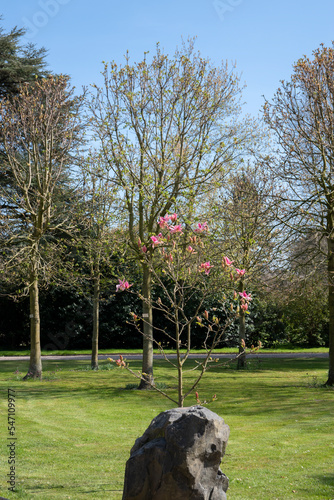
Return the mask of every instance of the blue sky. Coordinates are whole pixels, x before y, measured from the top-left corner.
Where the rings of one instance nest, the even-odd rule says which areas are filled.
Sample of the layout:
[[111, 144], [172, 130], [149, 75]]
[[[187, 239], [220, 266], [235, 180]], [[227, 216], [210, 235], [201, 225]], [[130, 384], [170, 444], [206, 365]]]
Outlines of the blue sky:
[[47, 48], [49, 69], [55, 72], [69, 74], [76, 88], [100, 81], [101, 60], [123, 62], [123, 55], [129, 50], [132, 61], [139, 61], [145, 51], [155, 52], [155, 43], [159, 42], [166, 53], [172, 54], [182, 38], [197, 37], [196, 46], [203, 56], [208, 57], [217, 65], [222, 61], [236, 62], [237, 70], [247, 87], [244, 91], [245, 111], [256, 116], [263, 102], [262, 94], [270, 100], [282, 79], [289, 79], [293, 63], [304, 54], [311, 55], [313, 50], [323, 43], [329, 46], [334, 38], [334, 4], [333, 0], [215, 0], [171, 0], [163, 2], [148, 0], [135, 1], [95, 0], [12, 0], [3, 3], [1, 10], [3, 17], [2, 26], [6, 31], [15, 26], [28, 28], [25, 40]]

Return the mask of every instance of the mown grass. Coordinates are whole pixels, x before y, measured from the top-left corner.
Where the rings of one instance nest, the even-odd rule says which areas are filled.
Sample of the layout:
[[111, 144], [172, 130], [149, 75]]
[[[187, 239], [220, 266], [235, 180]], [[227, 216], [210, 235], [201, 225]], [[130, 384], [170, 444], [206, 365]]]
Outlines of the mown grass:
[[[87, 361], [44, 361], [44, 380], [23, 382], [21, 378], [26, 372], [29, 363], [21, 361], [1, 361], [0, 368], [1, 409], [0, 426], [1, 467], [0, 490], [2, 495], [10, 499], [110, 499], [121, 500], [125, 463], [135, 439], [143, 433], [154, 416], [172, 406], [169, 401], [153, 391], [144, 392], [129, 389], [135, 381], [125, 370], [114, 368], [92, 372]], [[247, 370], [238, 371], [233, 367], [214, 367], [206, 375], [198, 389], [201, 398], [210, 399], [214, 393], [218, 399], [209, 405], [210, 409], [223, 417], [231, 430], [227, 451], [221, 467], [230, 479], [228, 500], [272, 500], [307, 499], [330, 500], [334, 498], [333, 454], [334, 450], [334, 391], [321, 385], [325, 381], [328, 363], [326, 359], [262, 359], [249, 362]], [[17, 460], [16, 493], [8, 492], [6, 483], [7, 465], [7, 388], [14, 388], [16, 392], [16, 414]], [[156, 379], [172, 394], [176, 392], [171, 370], [160, 360], [155, 365]], [[131, 362], [131, 368], [140, 369], [140, 362]], [[188, 398], [188, 405], [196, 404], [194, 396]], [[107, 362], [103, 362], [101, 367], [108, 368]]]
[[[287, 347], [273, 348], [263, 348], [257, 352], [258, 354], [279, 353], [328, 353], [328, 347], [305, 348], [288, 346]], [[54, 350], [48, 351], [42, 350], [42, 356], [53, 355], [61, 356], [72, 355], [91, 355], [91, 350]], [[99, 355], [118, 354], [142, 354], [142, 349], [123, 349], [99, 349]], [[0, 357], [5, 356], [29, 356], [30, 351], [26, 349], [21, 349], [19, 350], [0, 350]], [[223, 348], [215, 350], [215, 353], [235, 354], [239, 350], [235, 347], [230, 347], [228, 348]], [[171, 354], [175, 353], [175, 350], [170, 349], [166, 349], [165, 354]], [[200, 349], [193, 352], [205, 354], [205, 349]], [[159, 355], [159, 350], [155, 348], [154, 353]], [[181, 352], [185, 352], [185, 350], [181, 350]]]

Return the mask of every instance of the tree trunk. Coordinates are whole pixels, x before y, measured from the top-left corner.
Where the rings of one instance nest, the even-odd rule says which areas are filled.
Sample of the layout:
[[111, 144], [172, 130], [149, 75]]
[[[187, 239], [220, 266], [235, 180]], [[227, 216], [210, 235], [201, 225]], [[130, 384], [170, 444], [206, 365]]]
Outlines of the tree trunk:
[[[245, 350], [242, 344], [245, 342], [246, 336], [246, 323], [245, 312], [244, 310], [240, 308], [239, 317], [239, 355], [237, 363], [237, 367], [238, 369], [243, 368], [246, 366], [246, 357]], [[239, 286], [239, 291], [240, 293], [244, 292], [244, 284], [242, 280], [241, 279]]]
[[94, 286], [93, 309], [93, 326], [92, 345], [91, 366], [92, 370], [98, 370], [98, 350], [99, 328], [99, 316], [100, 294], [100, 275], [98, 274], [94, 279]]
[[334, 238], [333, 231], [331, 231], [328, 240], [328, 264], [329, 300], [329, 366], [328, 379], [326, 385], [334, 386]]
[[179, 407], [183, 407], [184, 400], [183, 391], [183, 368], [181, 362], [180, 364], [180, 360], [178, 360], [178, 401]]
[[40, 333], [40, 322], [39, 299], [38, 276], [37, 265], [34, 261], [31, 266], [29, 296], [30, 294], [30, 341], [31, 345], [30, 348], [30, 362], [28, 372], [24, 379], [25, 380], [29, 378], [42, 378], [42, 365], [41, 356]]
[[178, 380], [178, 401], [179, 407], [183, 407], [184, 398], [183, 395], [183, 367], [181, 358], [180, 347], [180, 339], [179, 320], [178, 311], [176, 308], [175, 313], [176, 335], [175, 334], [176, 346], [177, 358]]
[[139, 389], [150, 389], [152, 384], [154, 383], [153, 372], [153, 316], [151, 302], [151, 285], [152, 281], [151, 272], [147, 266], [148, 265], [143, 264], [143, 283], [142, 287], [143, 303], [143, 351], [142, 374], [143, 379], [140, 381]]

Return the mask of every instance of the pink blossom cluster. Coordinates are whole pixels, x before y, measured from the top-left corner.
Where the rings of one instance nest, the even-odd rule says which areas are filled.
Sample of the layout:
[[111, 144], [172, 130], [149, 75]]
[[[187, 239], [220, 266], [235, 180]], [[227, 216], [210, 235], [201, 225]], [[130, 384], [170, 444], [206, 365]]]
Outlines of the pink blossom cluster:
[[160, 228], [164, 228], [168, 227], [169, 222], [175, 223], [177, 219], [177, 214], [175, 213], [171, 215], [166, 214], [164, 217], [160, 216], [159, 219], [158, 223], [160, 227]]
[[208, 230], [208, 226], [207, 222], [202, 223], [204, 224], [200, 223], [198, 223], [198, 224], [194, 231], [197, 233], [201, 233], [209, 231]]
[[206, 262], [201, 264], [199, 270], [200, 272], [204, 271], [206, 275], [209, 275], [211, 267], [215, 267], [209, 263], [211, 262], [209, 261]]
[[178, 234], [183, 234], [182, 226], [180, 224], [178, 225], [173, 225], [175, 226], [170, 225], [169, 228], [169, 229], [171, 233], [171, 234], [180, 233]]
[[[235, 261], [231, 261], [227, 256], [224, 256], [223, 259], [223, 267], [231, 267], [234, 262]], [[238, 277], [242, 277], [245, 273], [246, 271], [245, 269], [241, 269], [235, 268], [235, 270], [237, 273]], [[233, 275], [231, 272], [231, 279], [233, 279]]]
[[[167, 214], [164, 217], [160, 216], [159, 218], [158, 225], [159, 225], [161, 229], [165, 228], [169, 230], [170, 234], [183, 234], [183, 229], [181, 225], [182, 224], [176, 224], [172, 225], [177, 221], [178, 215], [175, 213], [171, 215]], [[151, 236], [152, 245], [153, 249], [154, 247], [162, 242], [163, 235], [160, 232], [158, 236], [155, 235]], [[168, 241], [170, 237], [168, 234], [167, 239]], [[142, 247], [142, 249], [145, 253], [147, 250], [147, 248], [145, 252]]]
[[231, 261], [226, 255], [224, 258], [223, 256], [223, 267], [230, 267], [233, 263], [235, 261]]
[[[169, 232], [165, 239], [162, 233], [157, 234], [150, 237], [152, 248], [165, 242], [170, 240], [172, 234], [183, 234], [183, 230], [181, 224], [171, 224], [177, 222], [178, 215], [175, 213], [171, 215], [167, 214], [163, 217], [160, 217], [158, 223], [161, 228], [166, 228]], [[241, 308], [246, 311], [248, 308], [248, 304], [252, 297], [245, 292], [240, 293], [241, 299]], [[230, 274], [231, 280], [235, 279], [233, 275], [233, 265], [234, 261], [225, 256], [224, 255], [222, 264], [224, 268], [230, 268], [231, 270]], [[209, 275], [211, 270], [214, 266], [208, 261], [200, 264], [198, 271]], [[116, 291], [123, 291], [128, 289], [132, 286], [126, 280], [119, 280], [119, 283], [116, 287]], [[199, 223], [194, 231], [198, 233], [208, 232], [208, 226], [207, 221], [203, 223]], [[162, 255], [165, 260], [171, 264], [173, 261], [173, 256], [171, 252], [167, 253], [165, 248], [162, 248]], [[148, 250], [146, 245], [143, 245], [139, 237], [138, 242], [138, 247], [144, 254]], [[234, 268], [239, 278], [245, 274], [245, 269]], [[195, 235], [190, 237], [190, 242], [192, 245], [196, 245], [198, 236]], [[191, 254], [196, 253], [193, 246], [189, 245], [185, 249]], [[176, 241], [172, 240], [174, 250], [176, 247]]]
[[116, 360], [116, 365], [121, 367], [125, 367], [126, 365], [126, 364], [122, 356], [121, 354], [118, 360]]
[[152, 246], [154, 249], [155, 245], [162, 243], [162, 239], [163, 237], [162, 233], [159, 233], [158, 236], [151, 236]]
[[[126, 365], [125, 361], [124, 360], [122, 355], [120, 355], [119, 359], [116, 360], [116, 365], [120, 367], [125, 367]], [[106, 359], [110, 362], [114, 362], [114, 359], [110, 358], [108, 358]]]
[[240, 306], [243, 311], [247, 311], [248, 309], [248, 305], [249, 303], [252, 299], [251, 294], [247, 294], [247, 292], [245, 291], [243, 292], [239, 292], [239, 296], [241, 297], [241, 304]]
[[119, 279], [119, 283], [120, 284], [116, 285], [116, 292], [123, 291], [127, 290], [128, 289], [132, 286], [132, 284], [130, 285], [128, 281], [122, 280]]

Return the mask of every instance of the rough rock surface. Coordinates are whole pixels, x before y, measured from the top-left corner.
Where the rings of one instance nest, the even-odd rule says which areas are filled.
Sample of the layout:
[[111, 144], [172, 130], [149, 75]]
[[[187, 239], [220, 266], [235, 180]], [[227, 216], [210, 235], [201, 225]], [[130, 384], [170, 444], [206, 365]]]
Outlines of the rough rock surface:
[[126, 465], [123, 500], [225, 500], [228, 486], [228, 479], [219, 468], [221, 460], [224, 454], [229, 434], [229, 428], [221, 417], [206, 408], [199, 406], [172, 409], [164, 412], [155, 417], [143, 435], [137, 439], [132, 449]]

